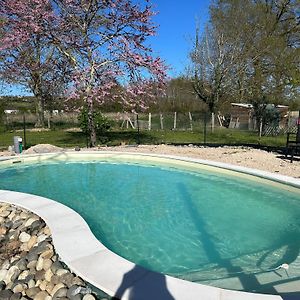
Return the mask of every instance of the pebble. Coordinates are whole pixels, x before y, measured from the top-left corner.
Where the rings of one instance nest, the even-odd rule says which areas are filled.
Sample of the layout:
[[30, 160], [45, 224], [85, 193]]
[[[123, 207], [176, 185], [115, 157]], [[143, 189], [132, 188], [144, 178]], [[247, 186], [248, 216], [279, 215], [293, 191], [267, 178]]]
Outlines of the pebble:
[[29, 241], [31, 237], [28, 233], [24, 232], [22, 232], [19, 237], [19, 240], [23, 243], [27, 242]]
[[3, 300], [10, 300], [10, 298], [13, 294], [14, 293], [10, 290], [6, 289], [1, 291], [0, 292], [0, 299]]
[[0, 256], [0, 300], [57, 300], [93, 300], [97, 299], [86, 286], [85, 282], [79, 277], [72, 273], [59, 261], [59, 257], [55, 252], [52, 244], [51, 233], [49, 228], [43, 220], [31, 213], [13, 206], [0, 203], [0, 250], [3, 244], [7, 251], [14, 253], [11, 257], [2, 260]]
[[94, 296], [90, 294], [86, 294], [86, 296], [85, 294], [82, 300], [95, 300], [95, 297]]

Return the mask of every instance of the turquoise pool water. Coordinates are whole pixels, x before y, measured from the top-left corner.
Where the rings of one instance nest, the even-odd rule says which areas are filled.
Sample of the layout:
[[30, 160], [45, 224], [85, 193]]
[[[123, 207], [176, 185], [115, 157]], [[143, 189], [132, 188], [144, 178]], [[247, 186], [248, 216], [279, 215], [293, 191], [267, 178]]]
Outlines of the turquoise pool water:
[[[244, 281], [242, 277], [264, 272], [283, 263], [292, 263], [299, 260], [300, 237], [300, 204], [299, 193], [291, 192], [249, 180], [202, 170], [191, 172], [169, 167], [150, 166], [125, 163], [95, 162], [75, 162], [55, 163], [19, 164], [12, 167], [0, 168], [0, 189], [12, 190], [40, 195], [60, 202], [72, 208], [83, 216], [98, 239], [114, 252], [138, 264], [147, 264], [147, 268], [189, 280], [235, 289], [241, 289], [232, 278], [238, 277], [240, 281]], [[257, 290], [257, 287], [248, 287], [242, 284], [244, 290]]]

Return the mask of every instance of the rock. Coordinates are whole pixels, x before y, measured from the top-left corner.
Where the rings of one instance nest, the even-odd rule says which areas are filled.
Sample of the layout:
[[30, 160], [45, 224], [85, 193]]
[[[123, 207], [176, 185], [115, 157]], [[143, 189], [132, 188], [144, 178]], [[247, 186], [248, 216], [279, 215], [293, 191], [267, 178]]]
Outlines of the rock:
[[51, 300], [51, 298], [49, 294], [45, 291], [39, 291], [41, 292], [37, 293], [33, 299], [36, 300], [44, 300], [49, 297], [50, 297]]
[[30, 217], [26, 222], [24, 226], [27, 227], [28, 227], [34, 222], [40, 218], [36, 217]]
[[0, 281], [3, 281], [6, 277], [8, 270], [5, 269], [1, 269], [0, 272]]
[[18, 270], [24, 271], [27, 267], [27, 260], [25, 258], [21, 258], [16, 264], [16, 266], [20, 269]]
[[51, 259], [44, 259], [43, 262], [43, 267], [42, 265], [43, 270], [47, 271], [48, 270], [50, 269], [51, 271], [51, 266], [53, 262], [52, 261]]
[[49, 282], [48, 283], [46, 287], [46, 290], [50, 295], [55, 285], [53, 283]]
[[36, 268], [37, 260], [32, 260], [34, 261], [30, 261], [27, 265], [27, 268], [31, 269], [35, 269]]
[[26, 286], [22, 284], [18, 284], [14, 286], [12, 290], [14, 293], [18, 293], [23, 291], [26, 287]]
[[91, 294], [86, 294], [83, 298], [82, 300], [96, 300], [94, 296]]
[[62, 297], [66, 297], [67, 293], [67, 288], [61, 288], [57, 290], [53, 295], [53, 299], [62, 298]]
[[28, 288], [34, 288], [36, 285], [36, 281], [34, 279], [30, 279], [27, 284], [28, 284]]
[[51, 283], [53, 283], [55, 285], [59, 283], [60, 281], [60, 277], [56, 275], [53, 275], [51, 278]]
[[19, 237], [19, 240], [23, 243], [28, 242], [30, 240], [31, 236], [25, 232], [22, 232]]
[[1, 212], [0, 211], [0, 216], [5, 218], [6, 217], [10, 214], [10, 211], [6, 210], [5, 210]]
[[27, 252], [28, 252], [29, 248], [28, 249], [28, 244], [29, 243], [25, 242], [21, 244], [20, 249], [20, 250], [24, 252], [24, 251]]
[[4, 280], [6, 283], [7, 284], [13, 281], [19, 276], [20, 272], [20, 271], [17, 266], [12, 266], [7, 272], [6, 276]]
[[10, 298], [10, 300], [18, 300], [22, 298], [22, 293], [20, 292], [16, 293], [14, 293]]
[[78, 295], [68, 297], [68, 299], [73, 300], [82, 300], [82, 298], [81, 294], [76, 294]]
[[73, 285], [84, 286], [84, 281], [80, 278], [77, 276], [73, 279], [72, 283]]
[[36, 270], [39, 271], [43, 269], [43, 267], [44, 259], [40, 256], [38, 259], [36, 266]]
[[55, 285], [50, 294], [52, 297], [53, 297], [56, 292], [60, 289], [65, 288], [65, 285], [61, 283], [59, 283]]
[[41, 291], [40, 288], [36, 287], [32, 287], [28, 289], [25, 291], [25, 292], [28, 297], [33, 298]]
[[53, 271], [52, 273], [51, 269], [48, 269], [45, 273], [45, 279], [46, 281], [51, 282], [51, 279], [53, 275]]
[[80, 287], [77, 285], [73, 285], [68, 289], [67, 296], [67, 297], [71, 299], [71, 297], [73, 297], [79, 294], [80, 292]]
[[5, 289], [6, 285], [4, 281], [0, 281], [0, 290], [1, 290]]
[[41, 229], [44, 224], [39, 220], [35, 220], [30, 226], [30, 232], [34, 232], [32, 231], [37, 230]]
[[51, 268], [51, 272], [52, 270], [53, 274], [56, 274], [56, 271], [63, 268], [63, 266], [59, 261], [55, 261], [52, 265]]
[[47, 236], [43, 234], [42, 234], [38, 236], [37, 241], [39, 243], [40, 243], [46, 240]]
[[0, 299], [3, 300], [9, 300], [10, 298], [13, 294], [14, 293], [10, 290], [6, 290], [8, 289], [0, 291]]
[[36, 248], [38, 247], [34, 247], [30, 250], [32, 251], [29, 251], [26, 257], [29, 262], [33, 261], [37, 261], [38, 259], [38, 254], [36, 253], [37, 252], [32, 249]]
[[4, 227], [0, 227], [0, 235], [5, 235], [7, 231], [8, 230]]
[[43, 281], [39, 284], [39, 288], [43, 291], [45, 291], [47, 287], [48, 282], [45, 280]]
[[36, 244], [37, 240], [37, 236], [33, 235], [34, 236], [31, 236], [30, 240], [28, 242], [28, 248], [29, 250]]
[[35, 275], [35, 279], [38, 280], [44, 280], [45, 278], [45, 271], [43, 270], [39, 270], [41, 271], [37, 271]]
[[15, 221], [13, 224], [12, 229], [16, 229], [22, 225], [23, 225], [23, 220], [20, 219], [20, 220]]
[[43, 233], [48, 236], [52, 235], [51, 234], [51, 232], [48, 226], [45, 226], [43, 230]]
[[60, 279], [62, 283], [64, 283], [67, 287], [71, 287], [73, 284], [74, 275], [73, 274], [68, 272], [68, 273], [62, 275]]
[[64, 269], [59, 269], [56, 271], [56, 275], [59, 276], [61, 276], [65, 274], [70, 273], [68, 270]]
[[41, 254], [40, 256], [45, 259], [49, 259], [53, 257], [54, 253], [52, 249], [49, 249], [47, 250], [42, 253]]
[[19, 274], [18, 279], [21, 280], [25, 279], [29, 274], [29, 272], [30, 271], [27, 270], [23, 271], [23, 272]]

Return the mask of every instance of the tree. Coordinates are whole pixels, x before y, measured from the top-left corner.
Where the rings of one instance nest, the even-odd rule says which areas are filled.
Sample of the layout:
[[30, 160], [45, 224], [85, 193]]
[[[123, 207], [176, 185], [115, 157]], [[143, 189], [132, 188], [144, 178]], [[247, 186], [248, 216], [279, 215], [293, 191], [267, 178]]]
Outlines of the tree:
[[[155, 27], [151, 21], [153, 13], [147, 0], [145, 6], [134, 4], [129, 0], [113, 0], [109, 1], [89, 0], [75, 0], [63, 1], [56, 0], [55, 4], [61, 22], [60, 26], [63, 30], [53, 36], [54, 40], [61, 52], [65, 54], [74, 68], [73, 77], [73, 91], [69, 98], [73, 99], [80, 98], [85, 103], [88, 113], [88, 124], [90, 136], [90, 146], [94, 146], [96, 142], [96, 132], [93, 117], [95, 103], [102, 104], [108, 101], [121, 101], [130, 110], [141, 110], [145, 108], [148, 98], [164, 86], [166, 68], [160, 58], [154, 58], [151, 54], [151, 48], [145, 45], [146, 38], [155, 34]], [[124, 87], [118, 90], [118, 95], [112, 93], [120, 83]]]
[[[144, 6], [133, 3], [129, 0], [112, 0], [108, 1], [92, 0], [22, 0], [18, 1], [0, 0], [1, 14], [6, 17], [6, 23], [9, 30], [4, 38], [5, 48], [16, 49], [24, 45], [34, 37], [39, 38], [47, 48], [51, 47], [56, 55], [62, 54], [68, 62], [68, 66], [72, 68], [72, 82], [69, 86], [68, 99], [80, 101], [88, 108], [88, 123], [90, 135], [90, 146], [94, 146], [96, 142], [96, 133], [93, 118], [94, 107], [96, 103], [101, 105], [107, 101], [121, 101], [129, 110], [144, 109], [146, 100], [153, 94], [153, 90], [157, 91], [163, 88], [166, 75], [166, 68], [160, 58], [152, 56], [151, 48], [145, 45], [146, 38], [155, 34], [155, 27], [150, 20], [154, 14], [147, 0]], [[35, 93], [36, 98], [41, 98], [40, 87], [44, 81], [39, 72], [34, 76], [33, 90], [38, 87]], [[116, 95], [112, 93], [117, 85], [122, 85], [123, 89], [117, 89], [120, 93]], [[52, 64], [48, 59], [44, 64], [51, 69]], [[49, 57], [38, 52], [35, 57]], [[65, 63], [58, 63], [60, 73]], [[38, 67], [42, 67], [39, 62]]]
[[236, 62], [232, 67], [232, 71], [228, 73], [228, 79], [231, 83], [233, 97], [240, 101], [255, 101], [259, 98], [276, 104], [283, 99], [289, 100], [297, 88], [294, 84], [299, 73], [299, 41], [299, 13], [297, 16], [297, 9], [299, 9], [299, 1], [287, 0], [277, 1], [259, 0], [255, 1], [227, 0], [214, 1], [211, 7], [211, 18], [213, 23], [218, 27], [222, 27], [227, 45], [231, 45], [235, 44], [238, 50]]
[[227, 83], [227, 76], [236, 60], [235, 49], [234, 45], [226, 43], [225, 37], [222, 29], [210, 22], [201, 36], [199, 33], [199, 28], [196, 29], [196, 35], [193, 49], [190, 55], [192, 66], [191, 66], [194, 90], [198, 97], [207, 105], [208, 109], [212, 116], [212, 131], [214, 126], [214, 113], [215, 113]]
[[46, 2], [31, 0], [9, 1], [2, 0], [0, 3], [1, 8], [0, 12], [4, 22], [3, 35], [1, 38], [1, 55], [3, 59], [0, 64], [1, 78], [5, 81], [12, 84], [17, 83], [22, 85], [27, 89], [32, 92], [36, 100], [36, 108], [37, 118], [36, 127], [44, 127], [44, 108], [46, 98], [50, 98], [57, 94], [66, 83], [68, 76], [66, 60], [51, 42], [51, 40], [45, 35], [45, 31], [49, 31], [55, 22], [55, 17], [50, 3]]

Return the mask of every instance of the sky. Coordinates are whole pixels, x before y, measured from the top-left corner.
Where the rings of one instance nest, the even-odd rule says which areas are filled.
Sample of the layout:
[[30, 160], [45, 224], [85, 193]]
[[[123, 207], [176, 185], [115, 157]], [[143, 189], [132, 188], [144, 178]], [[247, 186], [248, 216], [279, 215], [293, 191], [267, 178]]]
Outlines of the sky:
[[150, 42], [155, 54], [157, 54], [166, 61], [167, 64], [173, 68], [168, 72], [171, 77], [175, 77], [183, 73], [188, 63], [188, 54], [192, 47], [192, 40], [194, 36], [197, 22], [200, 26], [200, 30], [203, 28], [209, 17], [209, 8], [210, 0], [152, 0], [155, 11], [158, 11], [158, 15], [154, 17], [154, 22], [159, 26], [157, 30], [157, 36], [153, 37]]
[[[157, 31], [157, 35], [153, 37], [148, 41], [154, 52], [154, 54], [162, 58], [169, 67], [168, 75], [172, 78], [183, 74], [188, 64], [188, 54], [192, 47], [192, 40], [195, 33], [196, 24], [200, 24], [200, 30], [203, 28], [208, 19], [210, 0], [150, 0], [153, 5], [153, 10], [158, 13], [153, 19], [154, 23], [158, 26]], [[15, 86], [11, 87], [5, 86], [0, 86], [0, 94], [13, 95], [30, 95], [31, 93], [26, 92], [21, 87]]]

